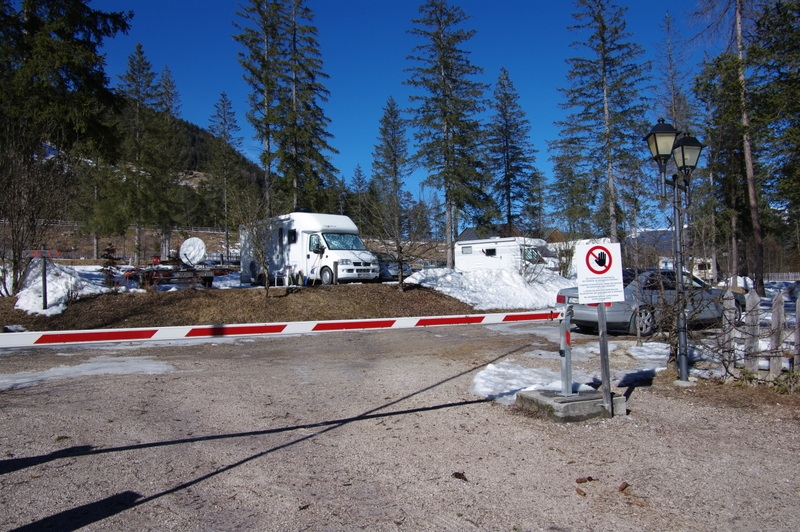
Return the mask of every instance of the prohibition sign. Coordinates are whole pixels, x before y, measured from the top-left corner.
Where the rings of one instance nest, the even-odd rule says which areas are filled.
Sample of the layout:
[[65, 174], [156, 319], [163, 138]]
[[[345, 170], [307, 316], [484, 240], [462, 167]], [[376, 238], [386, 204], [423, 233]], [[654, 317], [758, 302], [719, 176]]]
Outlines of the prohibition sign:
[[599, 245], [590, 248], [586, 255], [585, 262], [590, 272], [596, 275], [602, 275], [606, 273], [610, 270], [612, 263], [612, 254], [604, 247]]

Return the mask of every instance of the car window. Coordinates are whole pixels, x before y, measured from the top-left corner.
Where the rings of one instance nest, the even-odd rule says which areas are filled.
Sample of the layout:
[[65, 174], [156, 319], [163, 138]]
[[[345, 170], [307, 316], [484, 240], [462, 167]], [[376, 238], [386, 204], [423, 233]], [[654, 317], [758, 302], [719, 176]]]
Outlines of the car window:
[[676, 281], [674, 272], [668, 271], [656, 271], [654, 272], [649, 272], [645, 277], [642, 283], [642, 289], [647, 290], [660, 291], [665, 290], [667, 291], [676, 290]]
[[661, 282], [664, 290], [676, 290], [677, 286], [676, 277], [675, 272], [671, 271], [664, 271], [660, 273]]
[[687, 284], [692, 284], [690, 285], [694, 288], [703, 288], [707, 286], [707, 284], [703, 281], [696, 277], [692, 276], [685, 276], [684, 279]]
[[623, 286], [626, 287], [635, 279], [637, 274], [636, 270], [630, 269], [623, 269]]
[[652, 290], [657, 291], [661, 290], [661, 286], [660, 279], [655, 277], [649, 276], [644, 279], [642, 283], [642, 290]]

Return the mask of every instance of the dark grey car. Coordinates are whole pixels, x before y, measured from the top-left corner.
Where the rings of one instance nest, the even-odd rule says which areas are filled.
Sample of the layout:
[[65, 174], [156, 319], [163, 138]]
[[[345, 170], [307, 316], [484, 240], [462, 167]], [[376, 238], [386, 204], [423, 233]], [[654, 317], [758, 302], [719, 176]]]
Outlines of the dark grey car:
[[[637, 328], [642, 336], [648, 336], [654, 333], [657, 329], [669, 326], [677, 310], [676, 304], [677, 294], [676, 274], [674, 270], [646, 270], [624, 269], [623, 274], [625, 301], [606, 304], [606, 315], [608, 330], [624, 332], [635, 336]], [[724, 314], [723, 301], [724, 291], [710, 286], [687, 272], [684, 276], [685, 292], [687, 301], [686, 308], [687, 324], [691, 326], [710, 326], [720, 324]], [[598, 330], [597, 305], [582, 305], [578, 303], [579, 299], [578, 287], [559, 290], [557, 297], [557, 306], [573, 305], [573, 316], [571, 322], [581, 329], [590, 330]], [[745, 307], [745, 300], [742, 294], [734, 293], [736, 310], [735, 321], [738, 322]]]
[[[397, 281], [399, 278], [399, 272], [400, 268], [397, 259], [392, 255], [385, 253], [377, 253], [379, 264], [379, 272], [378, 281]], [[409, 264], [403, 263], [402, 269], [404, 278], [411, 276], [413, 272]]]

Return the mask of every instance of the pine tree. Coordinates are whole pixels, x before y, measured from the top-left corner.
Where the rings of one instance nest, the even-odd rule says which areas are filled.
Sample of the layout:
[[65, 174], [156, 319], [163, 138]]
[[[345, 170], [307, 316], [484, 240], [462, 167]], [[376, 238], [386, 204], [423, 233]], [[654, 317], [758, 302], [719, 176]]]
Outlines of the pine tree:
[[769, 5], [757, 22], [750, 52], [751, 62], [757, 70], [756, 89], [760, 115], [767, 128], [767, 156], [771, 162], [771, 169], [777, 179], [776, 190], [778, 196], [776, 204], [787, 206], [792, 231], [786, 231], [785, 241], [790, 233], [794, 241], [794, 256], [796, 261], [800, 261], [800, 29], [800, 2], [796, 0], [786, 0]]
[[282, 94], [286, 85], [285, 44], [282, 38], [285, 14], [282, 2], [274, 1], [253, 1], [237, 14], [242, 20], [234, 25], [241, 32], [233, 37], [243, 46], [244, 50], [239, 52], [239, 61], [245, 71], [244, 78], [251, 88], [249, 99], [250, 109], [246, 117], [255, 130], [256, 136], [262, 143], [262, 149], [259, 157], [264, 170], [263, 191], [263, 217], [268, 218], [273, 215], [272, 196], [276, 180], [277, 150], [275, 137], [281, 126], [279, 108], [286, 99]]
[[134, 50], [128, 58], [128, 68], [120, 78], [118, 89], [127, 98], [122, 123], [125, 133], [125, 143], [123, 147], [122, 184], [125, 194], [125, 211], [134, 226], [134, 263], [138, 265], [143, 251], [141, 247], [143, 226], [157, 219], [155, 210], [158, 192], [151, 180], [151, 176], [146, 173], [143, 168], [147, 163], [148, 152], [152, 151], [154, 133], [153, 131], [155, 111], [158, 99], [158, 88], [155, 74], [141, 44], [137, 43]]
[[362, 231], [371, 236], [369, 204], [371, 203], [371, 190], [369, 181], [360, 164], [357, 164], [351, 178], [351, 184], [347, 198], [347, 210], [357, 227], [362, 228]]
[[[585, 49], [588, 56], [568, 58], [570, 69], [567, 78], [570, 87], [561, 90], [567, 99], [560, 107], [571, 111], [566, 120], [556, 122], [560, 128], [559, 141], [553, 144], [556, 149], [569, 150], [581, 145], [579, 156], [582, 162], [572, 172], [579, 171], [581, 180], [589, 186], [586, 190], [594, 196], [589, 204], [600, 208], [595, 212], [598, 226], [615, 242], [619, 242], [619, 230], [624, 221], [622, 213], [635, 209], [635, 184], [640, 179], [642, 154], [641, 132], [646, 128], [644, 117], [646, 107], [640, 90], [648, 64], [640, 62], [643, 51], [640, 46], [629, 40], [624, 19], [625, 8], [618, 7], [605, 0], [577, 0], [578, 11], [573, 14], [578, 23], [569, 29], [581, 33], [581, 39], [573, 45]], [[627, 208], [621, 208], [622, 201], [628, 201]], [[557, 175], [556, 183], [561, 184], [563, 179]]]
[[372, 186], [375, 191], [377, 203], [373, 204], [372, 234], [378, 238], [386, 249], [390, 249], [399, 266], [399, 287], [403, 290], [402, 266], [409, 261], [409, 248], [417, 239], [417, 228], [412, 226], [409, 212], [411, 205], [410, 195], [404, 189], [405, 181], [411, 171], [411, 167], [406, 128], [406, 123], [394, 98], [390, 97], [384, 107], [379, 126], [378, 141], [373, 150], [372, 179]]
[[737, 58], [731, 54], [722, 54], [706, 64], [695, 84], [695, 91], [699, 100], [708, 111], [704, 135], [708, 153], [707, 164], [708, 170], [714, 177], [715, 193], [722, 208], [717, 218], [720, 225], [718, 235], [729, 242], [728, 264], [723, 268], [734, 277], [741, 273], [743, 243], [747, 229], [742, 222], [748, 219], [745, 179], [746, 171], [742, 146], [741, 103], [738, 98], [739, 92]]
[[292, 208], [304, 207], [313, 210], [324, 211], [332, 209], [337, 199], [327, 190], [335, 184], [335, 171], [326, 154], [336, 152], [328, 143], [331, 136], [326, 129], [329, 121], [319, 103], [327, 101], [328, 93], [322, 82], [327, 76], [322, 69], [323, 64], [316, 36], [318, 30], [312, 25], [313, 14], [302, 0], [254, 0], [239, 14], [243, 21], [237, 26], [242, 32], [234, 37], [245, 47], [239, 61], [245, 69], [245, 77], [252, 89], [248, 119], [256, 129], [256, 134], [263, 144], [262, 163], [265, 169], [265, 207], [268, 213], [272, 210], [270, 194], [278, 191], [288, 198]]
[[8, 223], [6, 255], [1, 257], [9, 266], [0, 271], [2, 289], [16, 293], [29, 259], [24, 252], [41, 246], [49, 224], [67, 211], [76, 187], [73, 172], [77, 166], [69, 159], [89, 152], [109, 154], [116, 139], [109, 125], [108, 112], [117, 104], [115, 95], [108, 90], [103, 58], [99, 52], [104, 40], [128, 29], [131, 15], [117, 12], [109, 13], [93, 9], [86, 0], [25, 0], [14, 2], [3, 0], [0, 4], [0, 139], [0, 183], [3, 193], [0, 203], [0, 217]]
[[553, 181], [547, 189], [548, 207], [556, 219], [560, 220], [570, 240], [585, 238], [596, 234], [593, 222], [592, 211], [595, 205], [597, 193], [597, 183], [585, 167], [584, 145], [578, 131], [562, 128], [559, 139], [549, 143], [550, 150], [556, 154], [553, 158]]
[[230, 260], [230, 241], [229, 230], [231, 219], [231, 215], [228, 204], [229, 198], [229, 187], [235, 186], [240, 179], [240, 169], [236, 152], [241, 149], [242, 139], [238, 134], [240, 130], [236, 119], [235, 112], [226, 92], [222, 92], [218, 101], [214, 106], [215, 112], [210, 118], [209, 130], [215, 137], [215, 141], [212, 146], [211, 183], [212, 196], [216, 199], [215, 204], [217, 209], [222, 212], [222, 221], [225, 234], [225, 241], [226, 259]]
[[675, 25], [672, 15], [668, 12], [665, 16], [662, 26], [664, 34], [664, 39], [660, 44], [657, 56], [660, 58], [656, 66], [659, 73], [655, 89], [656, 115], [665, 118], [680, 131], [699, 131], [699, 121], [690, 90], [691, 73], [683, 68], [690, 60], [688, 56], [689, 47], [685, 45]]
[[401, 116], [401, 112], [395, 100], [391, 96], [383, 110], [379, 126], [378, 142], [373, 149], [372, 182], [381, 205], [380, 219], [376, 225], [381, 229], [381, 233], [392, 235], [398, 239], [402, 238], [403, 233], [404, 217], [402, 201], [402, 191], [405, 180], [410, 173], [410, 164], [406, 134], [405, 122]]
[[153, 223], [158, 227], [161, 237], [161, 256], [168, 257], [170, 250], [170, 237], [172, 230], [181, 220], [181, 211], [183, 211], [182, 221], [188, 225], [191, 220], [191, 206], [197, 202], [193, 188], [182, 186], [182, 178], [188, 163], [188, 144], [181, 128], [178, 117], [180, 113], [180, 96], [170, 70], [166, 65], [160, 74], [156, 88], [155, 110], [156, 114], [152, 123], [152, 145], [145, 151], [141, 168], [148, 176], [149, 186], [158, 193], [153, 199]]
[[761, 201], [754, 157], [750, 103], [751, 97], [748, 82], [748, 67], [746, 55], [748, 29], [758, 17], [763, 3], [761, 0], [705, 0], [701, 3], [700, 10], [694, 14], [698, 17], [710, 17], [712, 22], [708, 29], [713, 33], [720, 32], [726, 36], [731, 35], [730, 47], [735, 50], [734, 56], [737, 62], [737, 72], [739, 91], [737, 96], [740, 110], [742, 155], [744, 159], [745, 181], [747, 189], [747, 202], [749, 213], [749, 222], [752, 228], [753, 268], [752, 274], [757, 294], [765, 296], [763, 275], [764, 243], [760, 209]]
[[422, 39], [424, 44], [417, 45], [408, 59], [417, 65], [407, 69], [411, 77], [405, 83], [423, 92], [411, 95], [410, 101], [417, 105], [414, 111], [415, 137], [418, 143], [417, 159], [430, 171], [429, 184], [444, 190], [447, 266], [453, 268], [453, 245], [457, 225], [456, 216], [461, 209], [475, 207], [475, 212], [487, 211], [478, 203], [486, 198], [482, 185], [487, 175], [482, 166], [482, 129], [478, 117], [483, 108], [484, 84], [473, 79], [483, 72], [469, 61], [468, 53], [461, 48], [474, 34], [474, 30], [466, 30], [459, 27], [469, 18], [460, 7], [450, 5], [444, 0], [428, 0], [419, 8], [420, 18], [411, 21], [417, 26], [409, 32]]
[[123, 126], [126, 131], [126, 144], [123, 156], [128, 161], [135, 163], [140, 163], [145, 150], [144, 143], [147, 138], [147, 125], [152, 116], [156, 105], [157, 95], [156, 75], [150, 62], [146, 57], [142, 44], [138, 42], [134, 50], [128, 57], [126, 72], [120, 78], [117, 89], [126, 97], [127, 101], [123, 122]]
[[492, 106], [495, 112], [488, 127], [487, 144], [494, 185], [493, 190], [499, 199], [498, 204], [502, 206], [503, 220], [507, 228], [515, 227], [525, 212], [530, 216], [542, 210], [541, 199], [531, 192], [541, 188], [541, 176], [534, 167], [535, 159], [535, 151], [529, 140], [530, 125], [519, 102], [519, 97], [506, 69], [502, 68], [495, 88]]

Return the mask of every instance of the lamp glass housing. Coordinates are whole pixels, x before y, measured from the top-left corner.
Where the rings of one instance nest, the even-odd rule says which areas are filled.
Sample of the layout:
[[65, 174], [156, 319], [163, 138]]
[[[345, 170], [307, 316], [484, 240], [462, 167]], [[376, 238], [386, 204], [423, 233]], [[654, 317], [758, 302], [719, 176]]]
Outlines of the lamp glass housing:
[[662, 117], [652, 129], [650, 133], [645, 137], [652, 156], [655, 160], [665, 163], [672, 154], [675, 141], [680, 132], [674, 128], [671, 124], [666, 124]]
[[695, 137], [685, 134], [676, 141], [672, 152], [677, 168], [682, 171], [691, 171], [696, 168], [703, 146]]

